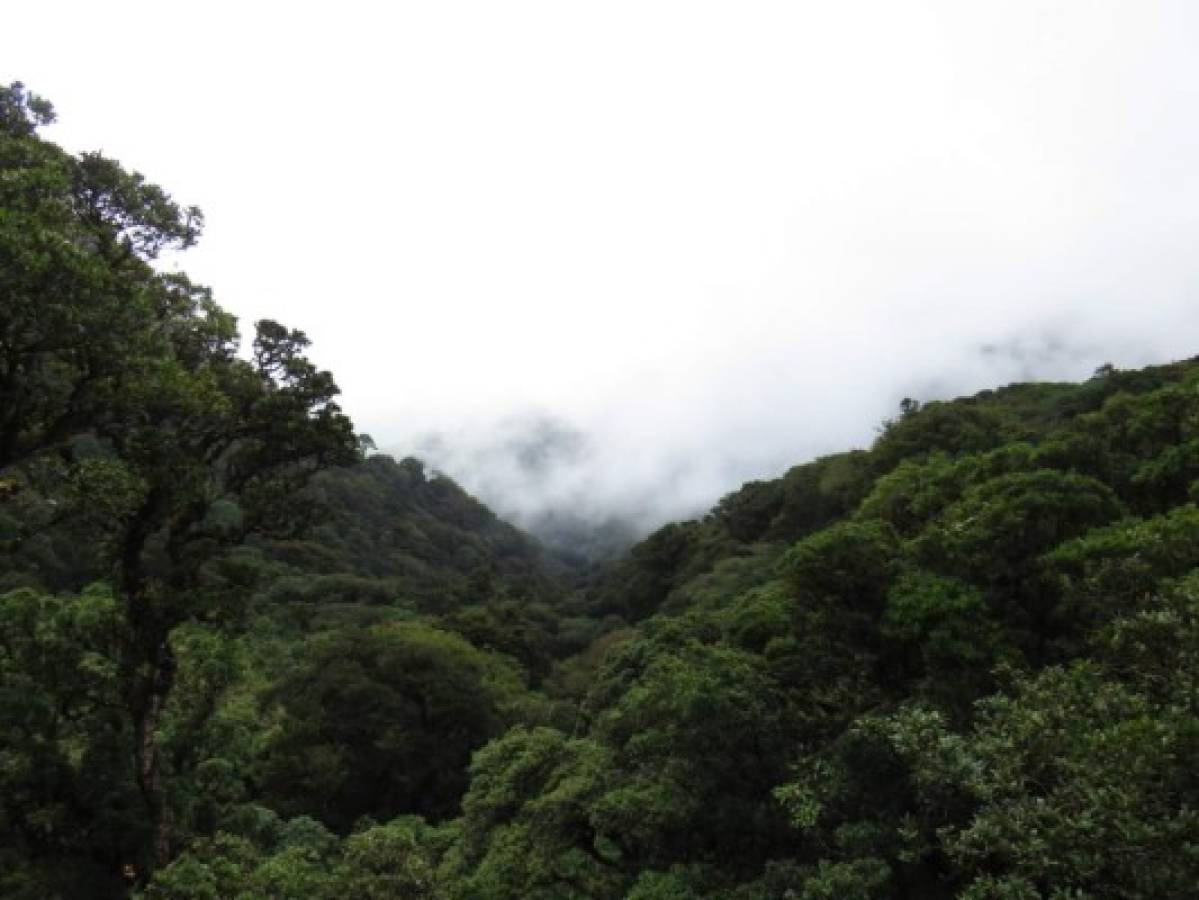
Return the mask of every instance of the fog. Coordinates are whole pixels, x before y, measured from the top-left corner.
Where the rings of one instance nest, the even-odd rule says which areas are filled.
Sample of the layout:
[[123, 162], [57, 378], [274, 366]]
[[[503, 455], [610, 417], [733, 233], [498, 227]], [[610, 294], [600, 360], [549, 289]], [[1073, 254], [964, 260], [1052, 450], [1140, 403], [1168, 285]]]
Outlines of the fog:
[[[779, 476], [789, 467], [825, 454], [870, 445], [885, 419], [897, 415], [902, 398], [946, 399], [1023, 380], [1079, 381], [1107, 362], [1130, 368], [1196, 355], [1197, 314], [1189, 304], [1138, 311], [1133, 307], [1050, 316], [1052, 326], [1035, 314], [1012, 327], [944, 329], [908, 321], [882, 333], [866, 323], [801, 341], [766, 360], [752, 359], [698, 376], [666, 395], [648, 383], [643, 393], [632, 390], [608, 408], [573, 413], [530, 408], [435, 426], [391, 447], [396, 453], [417, 455], [457, 479], [505, 515], [548, 540], [576, 539], [585, 524], [609, 529], [601, 551], [668, 521], [696, 517], [745, 481]], [[1155, 334], [1145, 328], [1147, 316], [1163, 332]]]
[[20, 79], [55, 102], [61, 119], [50, 135], [72, 149], [102, 148], [207, 212], [206, 238], [178, 262], [246, 322], [268, 315], [308, 331], [316, 360], [336, 372], [348, 410], [383, 449], [423, 456], [509, 516], [535, 526], [548, 511], [645, 527], [703, 510], [732, 488], [820, 454], [867, 444], [903, 397], [944, 398], [1023, 379], [1083, 379], [1104, 362], [1127, 368], [1199, 353], [1199, 104], [1199, 7], [1190, 2], [1028, 2], [666, 3], [447, 3], [256, 4], [37, 3], [6, 11], [0, 79]]

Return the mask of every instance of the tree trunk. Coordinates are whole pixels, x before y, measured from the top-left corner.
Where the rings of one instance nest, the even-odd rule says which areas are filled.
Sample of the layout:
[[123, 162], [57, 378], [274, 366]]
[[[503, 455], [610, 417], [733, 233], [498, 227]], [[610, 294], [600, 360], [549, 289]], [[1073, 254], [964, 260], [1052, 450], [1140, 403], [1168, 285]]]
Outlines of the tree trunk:
[[151, 828], [151, 865], [155, 869], [166, 865], [170, 859], [170, 812], [163, 787], [157, 733], [162, 713], [174, 679], [174, 656], [167, 640], [164, 636], [149, 652], [132, 687], [131, 710], [134, 727], [134, 755], [136, 780], [146, 806]]
[[122, 671], [133, 729], [133, 755], [135, 779], [147, 810], [151, 834], [149, 867], [156, 869], [166, 865], [170, 858], [170, 829], [169, 810], [163, 786], [157, 737], [161, 716], [174, 681], [175, 659], [169, 643], [170, 623], [150, 590], [143, 562], [143, 552], [161, 517], [163, 501], [161, 491], [151, 491], [127, 527], [122, 541], [117, 573], [117, 582], [123, 603], [127, 632]]

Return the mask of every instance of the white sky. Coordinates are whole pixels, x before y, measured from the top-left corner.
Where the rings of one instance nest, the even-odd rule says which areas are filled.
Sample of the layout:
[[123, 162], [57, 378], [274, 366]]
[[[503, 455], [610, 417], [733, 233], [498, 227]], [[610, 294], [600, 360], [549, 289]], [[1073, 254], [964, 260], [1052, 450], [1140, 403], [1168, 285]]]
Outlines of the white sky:
[[[1084, 377], [1103, 361], [1129, 366], [1199, 354], [1199, 2], [1051, 2], [607, 2], [71, 3], [12, 3], [0, 19], [0, 80], [19, 79], [55, 103], [61, 122], [49, 135], [71, 149], [102, 149], [207, 213], [206, 238], [180, 262], [246, 322], [268, 315], [309, 332], [317, 361], [335, 371], [357, 423], [385, 448], [410, 449], [436, 430], [447, 437], [437, 463], [509, 512], [557, 501], [597, 510], [632, 507], [658, 518], [707, 504], [748, 477], [773, 474], [813, 454], [865, 443], [901, 396], [951, 395], [1026, 377]], [[502, 450], [528, 414], [563, 421], [587, 435], [583, 451], [532, 481]]]

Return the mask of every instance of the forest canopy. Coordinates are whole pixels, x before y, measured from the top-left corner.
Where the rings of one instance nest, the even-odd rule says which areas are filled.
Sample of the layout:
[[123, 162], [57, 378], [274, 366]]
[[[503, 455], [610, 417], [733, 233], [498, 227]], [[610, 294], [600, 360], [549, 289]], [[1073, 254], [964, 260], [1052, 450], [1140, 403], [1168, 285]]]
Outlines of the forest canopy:
[[1188, 898], [1199, 879], [1199, 460], [1199, 361], [1122, 372], [1107, 365], [1082, 384], [1021, 383], [950, 401], [906, 402], [870, 446], [799, 464], [777, 479], [744, 484], [700, 519], [664, 526], [618, 559], [595, 567], [563, 563], [422, 462], [376, 454], [338, 406], [335, 379], [308, 360], [305, 333], [269, 320], [256, 323], [247, 341], [209, 290], [155, 265], [161, 253], [195, 244], [203, 216], [110, 158], [66, 153], [40, 135], [54, 108], [16, 83], [0, 90], [0, 895], [16, 898], [435, 898], [439, 900], [945, 898]]

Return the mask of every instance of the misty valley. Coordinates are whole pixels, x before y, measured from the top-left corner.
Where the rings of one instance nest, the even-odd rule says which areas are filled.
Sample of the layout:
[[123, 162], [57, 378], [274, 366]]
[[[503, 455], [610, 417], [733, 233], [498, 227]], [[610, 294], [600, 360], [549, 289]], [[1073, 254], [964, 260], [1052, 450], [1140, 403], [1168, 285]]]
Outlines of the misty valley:
[[[421, 459], [380, 454], [339, 405], [335, 377], [312, 361], [304, 332], [268, 319], [246, 327], [166, 259], [199, 239], [202, 214], [102, 153], [71, 154], [44, 137], [55, 110], [19, 83], [0, 89], [0, 896], [17, 900], [401, 898], [449, 900], [777, 900], [1193, 898], [1199, 860], [1199, 358], [1128, 370], [1105, 365], [1083, 382], [1021, 382], [946, 401], [905, 400], [867, 446], [796, 463], [776, 478], [746, 482], [699, 516], [643, 532], [644, 522], [559, 507], [518, 529]], [[548, 426], [519, 445], [530, 473], [576, 445]]]

